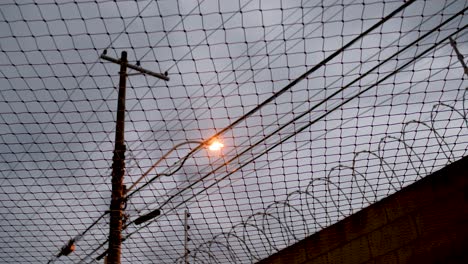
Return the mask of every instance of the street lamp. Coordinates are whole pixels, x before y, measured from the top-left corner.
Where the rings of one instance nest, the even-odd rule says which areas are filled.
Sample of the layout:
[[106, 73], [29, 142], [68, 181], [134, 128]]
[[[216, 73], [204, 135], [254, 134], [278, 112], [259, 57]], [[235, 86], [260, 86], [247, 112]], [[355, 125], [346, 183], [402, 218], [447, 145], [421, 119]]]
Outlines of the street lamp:
[[[143, 187], [143, 186], [139, 188], [133, 192], [129, 193], [130, 190], [132, 189], [145, 177], [154, 169], [165, 159], [174, 151], [178, 148], [183, 145], [192, 144], [198, 144], [198, 146], [191, 150], [186, 156], [181, 159], [183, 161], [179, 167], [180, 168], [186, 160], [198, 150], [202, 147], [206, 147], [211, 151], [220, 151], [225, 145], [216, 138], [209, 140], [204, 142], [200, 141], [188, 141], [180, 143], [174, 146], [166, 153], [151, 166], [143, 175], [128, 188], [126, 192], [127, 193], [126, 200], [137, 191]], [[148, 213], [139, 217], [133, 221], [134, 224], [139, 225], [160, 215], [160, 209], [156, 209]], [[166, 175], [169, 176], [176, 172]], [[151, 179], [154, 180], [155, 178]]]

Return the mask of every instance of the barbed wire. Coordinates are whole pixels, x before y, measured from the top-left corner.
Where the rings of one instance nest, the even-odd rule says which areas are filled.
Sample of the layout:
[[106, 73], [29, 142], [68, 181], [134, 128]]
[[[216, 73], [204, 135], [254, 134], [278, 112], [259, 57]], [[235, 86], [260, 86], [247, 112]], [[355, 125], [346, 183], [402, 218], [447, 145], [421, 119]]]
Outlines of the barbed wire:
[[[407, 127], [415, 123], [417, 133], [418, 127], [422, 126], [421, 131], [428, 130], [434, 135], [431, 142], [438, 145], [437, 153], [441, 152], [446, 158], [440, 161], [443, 167], [455, 161], [455, 154], [453, 150], [458, 142], [449, 145], [435, 127], [436, 116], [441, 113], [441, 108], [459, 116], [465, 125], [456, 135], [463, 135], [463, 131], [468, 131], [468, 113], [466, 106], [468, 88], [465, 89], [462, 99], [462, 109], [457, 109], [452, 105], [441, 103], [434, 105], [430, 114], [429, 122], [414, 120], [409, 121], [403, 124], [403, 129], [398, 136], [389, 135], [380, 139], [376, 151], [364, 150], [355, 153], [351, 165], [338, 165], [332, 168], [326, 177], [312, 179], [304, 190], [297, 190], [289, 193], [284, 201], [276, 201], [267, 206], [263, 212], [258, 212], [246, 218], [246, 220], [233, 226], [228, 232], [215, 235], [212, 239], [200, 245], [190, 253], [195, 263], [222, 263], [226, 261], [233, 263], [240, 263], [242, 259], [248, 259], [253, 263], [277, 252], [282, 247], [274, 245], [279, 241], [272, 234], [281, 232], [282, 242], [286, 240], [288, 245], [298, 242], [308, 234], [312, 234], [336, 222], [328, 210], [334, 211], [338, 214], [338, 218], [344, 218], [360, 210], [401, 189], [410, 183], [420, 179], [433, 172], [415, 164], [414, 159], [420, 164], [424, 164], [425, 159], [419, 155], [407, 141], [405, 137], [410, 131]], [[399, 171], [387, 161], [383, 152], [392, 141], [402, 146], [412, 168], [411, 172], [405, 171], [405, 176], [413, 179], [405, 182], [404, 178], [399, 177]], [[361, 173], [356, 165], [359, 161], [377, 159], [378, 172], [384, 176], [376, 176], [380, 183], [376, 186], [370, 182], [366, 173]], [[250, 238], [255, 237], [249, 228], [262, 233], [262, 244], [249, 243]], [[257, 257], [252, 251], [253, 246], [264, 247], [269, 246]], [[347, 170], [352, 172], [343, 176], [351, 178], [347, 181], [340, 182], [340, 170]], [[236, 239], [243, 246], [235, 249], [232, 248], [230, 238]], [[326, 197], [331, 198], [332, 206], [327, 207], [320, 199]], [[321, 191], [315, 191], [313, 187], [326, 186], [323, 196], [317, 196]], [[268, 223], [268, 219], [276, 221], [280, 228], [273, 229]], [[358, 189], [358, 193], [348, 192], [354, 186]], [[295, 212], [299, 214], [293, 219], [287, 215]], [[182, 256], [177, 259], [176, 263], [185, 263]], [[216, 251], [219, 246], [227, 250], [227, 252]], [[292, 228], [297, 228], [298, 226], [302, 228], [295, 234]], [[293, 201], [301, 200], [301, 204], [293, 205]], [[310, 205], [317, 205], [321, 208], [311, 208]], [[333, 189], [340, 194], [333, 195]], [[358, 159], [361, 156], [369, 156], [366, 158]], [[356, 194], [361, 197], [349, 197]], [[256, 218], [261, 218], [258, 224]], [[204, 258], [197, 256], [204, 254]], [[361, 204], [355, 201], [362, 200]], [[366, 191], [366, 186], [371, 191]], [[214, 248], [212, 253], [210, 247]], [[338, 175], [334, 174], [338, 170]]]

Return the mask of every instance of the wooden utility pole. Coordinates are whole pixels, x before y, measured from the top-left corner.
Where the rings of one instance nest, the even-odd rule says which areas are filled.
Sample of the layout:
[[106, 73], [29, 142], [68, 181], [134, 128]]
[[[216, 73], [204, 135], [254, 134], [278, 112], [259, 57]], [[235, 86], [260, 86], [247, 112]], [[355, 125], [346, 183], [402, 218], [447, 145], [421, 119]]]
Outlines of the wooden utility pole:
[[112, 264], [121, 264], [121, 253], [123, 217], [124, 196], [125, 194], [123, 182], [124, 181], [125, 165], [125, 153], [126, 149], [124, 136], [125, 126], [125, 114], [126, 88], [127, 68], [133, 69], [140, 72], [136, 74], [148, 74], [167, 81], [170, 79], [165, 75], [153, 72], [142, 68], [137, 65], [128, 64], [126, 51], [122, 51], [120, 60], [115, 59], [108, 56], [104, 53], [101, 57], [103, 59], [120, 65], [118, 98], [116, 127], [115, 140], [115, 145], [113, 157], [112, 174], [112, 191], [110, 209], [109, 240], [107, 263]]
[[121, 54], [120, 64], [118, 100], [115, 139], [115, 146], [113, 158], [112, 173], [112, 192], [110, 210], [109, 250], [108, 263], [120, 264], [122, 236], [121, 236], [123, 213], [123, 181], [125, 170], [125, 152], [126, 148], [124, 140], [125, 116], [126, 86], [127, 54], [124, 50]]

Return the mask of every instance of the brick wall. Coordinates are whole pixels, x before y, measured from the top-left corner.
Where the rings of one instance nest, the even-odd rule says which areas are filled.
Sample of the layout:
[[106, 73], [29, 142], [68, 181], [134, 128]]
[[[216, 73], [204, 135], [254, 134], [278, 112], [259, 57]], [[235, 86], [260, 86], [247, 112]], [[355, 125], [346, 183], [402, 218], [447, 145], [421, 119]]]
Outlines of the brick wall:
[[468, 157], [464, 158], [380, 201], [341, 221], [263, 260], [259, 264], [273, 263], [278, 264], [367, 263], [468, 263]]

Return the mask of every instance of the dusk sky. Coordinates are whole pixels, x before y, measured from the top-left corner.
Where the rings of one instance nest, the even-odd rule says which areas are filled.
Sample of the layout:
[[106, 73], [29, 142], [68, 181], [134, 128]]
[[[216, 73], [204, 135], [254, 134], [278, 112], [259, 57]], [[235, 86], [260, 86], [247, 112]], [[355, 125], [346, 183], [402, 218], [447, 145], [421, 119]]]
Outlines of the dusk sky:
[[[182, 263], [184, 252], [184, 210], [190, 211], [190, 263], [254, 263], [338, 221], [467, 155], [468, 145], [468, 107], [467, 76], [449, 41], [450, 36], [466, 60], [468, 45], [466, 9], [468, 2], [460, 0], [332, 0], [328, 1], [302, 0], [160, 0], [101, 0], [3, 0], [0, 7], [0, 263], [104, 263], [96, 258], [107, 249], [109, 215], [100, 218], [109, 208], [111, 193], [111, 170], [114, 145], [119, 65], [100, 59], [102, 52], [117, 59], [122, 51], [127, 51], [129, 62], [159, 73], [168, 72], [168, 82], [146, 75], [128, 76], [125, 139], [127, 145], [125, 184], [129, 187], [175, 145], [181, 144], [132, 190], [143, 186], [128, 199], [125, 211], [130, 222], [155, 209], [161, 209], [161, 215], [142, 225], [130, 224], [123, 232], [122, 263]], [[211, 151], [203, 146], [189, 156], [191, 150], [215, 137], [225, 145], [220, 151]], [[68, 256], [56, 257], [62, 247], [75, 237], [77, 250]], [[412, 2], [401, 11], [389, 16], [406, 2]], [[365, 34], [366, 30], [377, 24], [377, 28]], [[159, 174], [171, 174], [153, 180]]]

